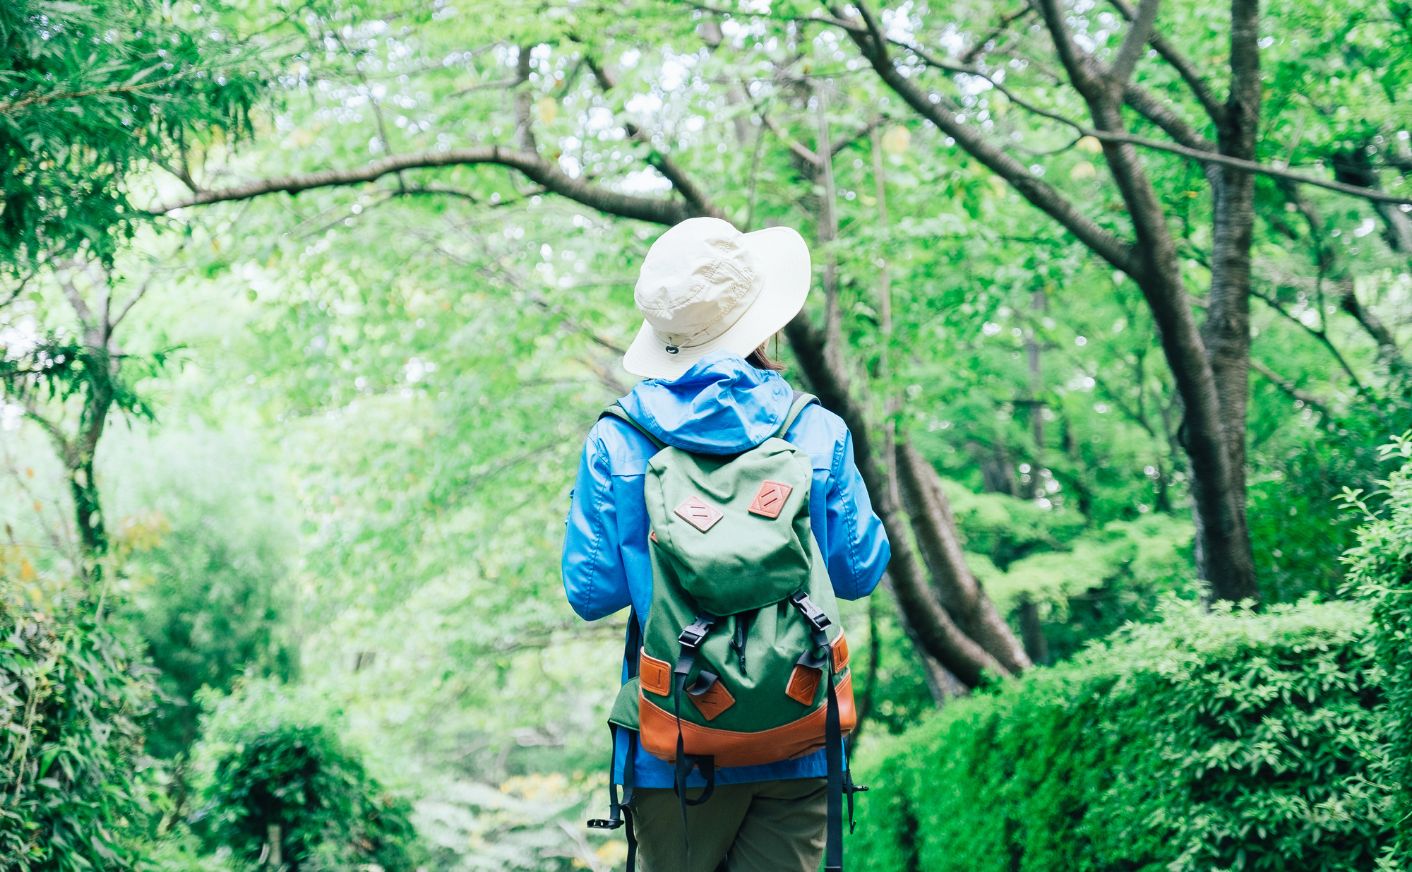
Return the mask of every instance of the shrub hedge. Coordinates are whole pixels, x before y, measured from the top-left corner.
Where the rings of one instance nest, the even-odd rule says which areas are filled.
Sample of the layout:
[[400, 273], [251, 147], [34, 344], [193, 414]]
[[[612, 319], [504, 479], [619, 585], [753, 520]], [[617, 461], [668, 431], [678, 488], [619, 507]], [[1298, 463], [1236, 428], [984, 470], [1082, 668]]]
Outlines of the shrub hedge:
[[1037, 671], [986, 694], [954, 703], [910, 732], [864, 747], [854, 767], [860, 781], [873, 789], [860, 800], [859, 830], [848, 846], [849, 867], [884, 872], [951, 870], [1011, 872], [1015, 870], [1368, 870], [1389, 862], [1395, 806], [1382, 720], [1382, 680], [1364, 606], [1346, 603], [1276, 607], [1261, 615], [1223, 607], [1209, 613], [1171, 602], [1158, 623], [1129, 627], [1062, 666]]
[[1401, 786], [1396, 820], [1400, 821], [1398, 854], [1401, 869], [1412, 867], [1412, 729], [1412, 656], [1412, 530], [1412, 432], [1393, 441], [1382, 450], [1384, 458], [1400, 464], [1369, 498], [1352, 491], [1345, 498], [1363, 517], [1364, 524], [1358, 529], [1357, 544], [1344, 555], [1350, 589], [1372, 603], [1375, 627], [1374, 636], [1377, 657], [1386, 674], [1387, 712], [1389, 752], [1395, 767], [1393, 780]]

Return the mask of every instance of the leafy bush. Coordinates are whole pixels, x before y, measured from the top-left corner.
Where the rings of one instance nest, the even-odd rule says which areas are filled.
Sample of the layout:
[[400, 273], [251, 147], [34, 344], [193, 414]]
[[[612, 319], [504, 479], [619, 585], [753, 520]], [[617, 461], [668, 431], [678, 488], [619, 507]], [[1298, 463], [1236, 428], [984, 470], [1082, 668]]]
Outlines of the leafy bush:
[[[162, 694], [149, 726], [148, 748], [154, 756], [166, 759], [178, 757], [197, 739], [199, 708], [193, 701], [203, 686], [225, 692], [247, 668], [285, 679], [291, 677], [293, 657], [281, 624], [287, 599], [281, 590], [286, 568], [276, 527], [280, 517], [239, 482], [213, 479], [217, 473], [205, 474], [208, 489], [193, 487], [196, 474], [166, 474], [167, 492], [158, 496], [158, 508], [123, 520], [115, 539], [125, 558], [124, 570], [134, 590], [123, 613], [147, 642]], [[205, 468], [220, 470], [220, 463], [209, 463]]]
[[976, 493], [957, 483], [947, 482], [945, 486], [967, 551], [984, 556], [1000, 570], [1007, 570], [1014, 561], [1038, 551], [1060, 550], [1084, 531], [1086, 523], [1082, 515], [1072, 510], [1043, 507], [1038, 502], [995, 493]]
[[1067, 539], [1061, 548], [1037, 551], [1013, 562], [1004, 573], [992, 571], [978, 563], [975, 570], [1002, 613], [1013, 613], [1023, 601], [1034, 605], [1044, 636], [1048, 663], [1067, 658], [1091, 640], [1106, 636], [1128, 622], [1151, 615], [1163, 597], [1175, 594], [1192, 600], [1201, 596], [1201, 587], [1189, 579], [1193, 530], [1190, 520], [1157, 513], [1129, 521], [1115, 521]]
[[861, 802], [861, 821], [849, 853], [859, 868], [881, 870], [1197, 870], [1372, 869], [1392, 838], [1394, 809], [1379, 709], [1381, 673], [1366, 631], [1367, 611], [1357, 604], [1279, 606], [1261, 615], [1225, 608], [1207, 615], [1192, 606], [1169, 603], [1160, 623], [1129, 627], [1107, 644], [1092, 647], [1067, 664], [1028, 675], [989, 694], [954, 703], [915, 730], [866, 749], [857, 763], [860, 780], [874, 788]]
[[390, 872], [415, 868], [420, 849], [410, 819], [410, 804], [388, 795], [365, 768], [359, 756], [345, 747], [325, 725], [288, 719], [257, 719], [232, 733], [222, 727], [218, 716], [215, 725], [208, 719], [205, 753], [212, 768], [204, 788], [201, 825], [212, 848], [228, 851], [238, 861], [257, 864], [277, 831], [281, 858], [291, 872], [352, 869], [372, 864]]
[[[1398, 821], [1412, 819], [1412, 736], [1406, 726], [1412, 723], [1412, 660], [1407, 656], [1412, 647], [1412, 432], [1393, 441], [1383, 451], [1384, 457], [1398, 460], [1402, 465], [1388, 476], [1371, 499], [1382, 505], [1374, 510], [1359, 492], [1347, 493], [1347, 501], [1361, 510], [1366, 522], [1358, 530], [1357, 544], [1344, 556], [1350, 588], [1372, 602], [1376, 629], [1374, 635], [1378, 661], [1386, 672], [1388, 734], [1395, 768], [1395, 782], [1402, 786]], [[1412, 836], [1401, 826], [1400, 854], [1412, 864]]]
[[136, 647], [104, 625], [85, 618], [66, 623], [0, 600], [0, 786], [0, 854], [6, 870], [125, 870], [140, 861], [133, 845], [147, 822], [140, 762], [143, 739], [138, 719], [149, 710], [154, 695], [149, 671], [134, 653]]

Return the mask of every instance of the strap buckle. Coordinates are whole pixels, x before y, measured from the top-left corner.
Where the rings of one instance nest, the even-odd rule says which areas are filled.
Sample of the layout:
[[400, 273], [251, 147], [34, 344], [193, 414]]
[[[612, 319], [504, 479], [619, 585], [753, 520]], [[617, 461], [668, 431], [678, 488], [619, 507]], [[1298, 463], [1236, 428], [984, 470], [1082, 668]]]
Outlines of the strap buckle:
[[693, 651], [698, 649], [715, 623], [714, 619], [702, 617], [697, 617], [692, 623], [683, 629], [678, 640], [683, 649], [689, 649]]
[[587, 820], [586, 824], [588, 828], [592, 829], [613, 830], [621, 827], [624, 822], [620, 819], [600, 819], [596, 818]]
[[790, 602], [800, 611], [803, 616], [813, 627], [817, 631], [822, 631], [831, 625], [831, 621], [827, 614], [811, 600], [806, 592], [801, 590], [796, 592], [790, 596]]

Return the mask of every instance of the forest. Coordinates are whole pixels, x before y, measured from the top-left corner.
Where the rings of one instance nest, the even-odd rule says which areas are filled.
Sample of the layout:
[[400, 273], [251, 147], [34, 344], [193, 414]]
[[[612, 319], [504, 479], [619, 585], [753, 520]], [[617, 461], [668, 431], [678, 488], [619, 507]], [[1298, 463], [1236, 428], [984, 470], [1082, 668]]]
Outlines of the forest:
[[567, 604], [559, 568], [571, 488], [589, 426], [637, 381], [620, 363], [640, 324], [632, 287], [651, 241], [685, 218], [721, 217], [743, 231], [792, 226], [813, 251], [809, 305], [769, 345], [787, 380], [843, 419], [893, 556], [876, 594], [844, 605], [860, 722], [851, 742], [860, 795], [849, 870], [911, 870], [1412, 870], [1412, 140], [1412, 4], [1404, 0], [998, 0], [619, 0], [91, 0], [6, 0], [0, 11], [0, 871], [620, 870], [628, 854], [622, 833], [584, 828], [608, 801], [609, 709], [617, 690], [626, 613], [584, 623]]

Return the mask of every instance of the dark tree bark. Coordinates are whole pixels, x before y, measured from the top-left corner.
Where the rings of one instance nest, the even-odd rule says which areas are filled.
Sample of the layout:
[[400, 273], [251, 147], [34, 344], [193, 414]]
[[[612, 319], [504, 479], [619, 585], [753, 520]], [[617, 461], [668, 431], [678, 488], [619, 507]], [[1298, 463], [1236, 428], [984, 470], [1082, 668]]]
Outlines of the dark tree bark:
[[914, 520], [912, 530], [932, 576], [939, 599], [967, 635], [974, 639], [1009, 672], [1017, 673], [1033, 665], [1023, 645], [1000, 615], [969, 568], [965, 558], [952, 511], [935, 470], [909, 443], [897, 447], [897, 474], [900, 490]]
[[[1134, 22], [1114, 65], [1105, 69], [1074, 42], [1058, 0], [1039, 0], [1039, 9], [1073, 87], [1085, 101], [1110, 170], [1130, 215], [1136, 239], [1130, 244], [1097, 225], [1076, 206], [976, 128], [958, 121], [954, 106], [928, 93], [893, 64], [888, 52], [889, 41], [864, 3], [855, 3], [862, 21], [847, 33], [882, 80], [911, 107], [1068, 230], [1100, 257], [1133, 278], [1142, 292], [1158, 328], [1159, 339], [1184, 405], [1183, 444], [1191, 468], [1193, 508], [1198, 530], [1199, 569], [1219, 599], [1246, 599], [1258, 597], [1245, 512], [1243, 476], [1244, 402], [1238, 403], [1239, 416], [1230, 420], [1223, 401], [1243, 380], [1240, 370], [1241, 300], [1248, 300], [1248, 236], [1241, 240], [1242, 202], [1238, 188], [1229, 203], [1224, 229], [1237, 235], [1229, 241], [1222, 282], [1230, 301], [1222, 318], [1221, 338], [1233, 344], [1222, 349], [1223, 381], [1197, 326], [1164, 211], [1123, 122], [1120, 109], [1133, 90], [1126, 82], [1141, 47], [1149, 41], [1156, 12], [1156, 0], [1146, 0], [1132, 16]], [[1234, 130], [1233, 147], [1254, 134], [1254, 119], [1258, 116], [1258, 60], [1232, 60], [1235, 83], [1229, 103], [1245, 113]], [[1236, 16], [1259, 16], [1248, 0], [1235, 0]], [[1244, 48], [1249, 37], [1242, 28], [1231, 39]], [[1232, 452], [1230, 433], [1240, 431], [1240, 452]], [[1249, 181], [1249, 172], [1237, 172], [1229, 161], [1224, 168]], [[1245, 85], [1253, 75], [1257, 88], [1253, 98]], [[1232, 162], [1249, 163], [1244, 157], [1226, 155]], [[1244, 356], [1248, 360], [1248, 324]], [[1239, 268], [1245, 251], [1245, 270]]]
[[[880, 499], [874, 504], [892, 543], [892, 560], [887, 572], [904, 617], [919, 644], [934, 659], [968, 687], [975, 687], [987, 672], [1004, 676], [1017, 670], [1008, 668], [978, 641], [963, 630], [935, 594], [922, 563], [911, 544], [909, 524], [890, 499]], [[881, 495], [889, 493], [888, 481], [871, 437], [866, 414], [850, 388], [849, 379], [841, 369], [831, 366], [821, 332], [802, 314], [789, 323], [784, 331], [807, 382], [823, 404], [844, 419], [853, 435], [856, 462], [870, 494]]]
[[145, 290], [146, 285], [115, 315], [111, 306], [111, 289], [105, 288], [101, 307], [91, 308], [71, 276], [61, 276], [59, 282], [81, 326], [85, 356], [84, 365], [92, 368], [77, 392], [81, 403], [76, 424], [71, 433], [24, 396], [26, 417], [36, 423], [49, 438], [64, 469], [72, 503], [73, 517], [78, 538], [80, 570], [90, 593], [94, 592], [103, 576], [104, 563], [110, 544], [100, 491], [96, 479], [95, 456], [115, 400], [114, 385], [118, 376], [119, 360], [113, 349], [113, 330]]

